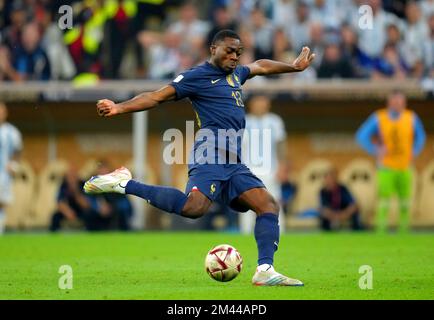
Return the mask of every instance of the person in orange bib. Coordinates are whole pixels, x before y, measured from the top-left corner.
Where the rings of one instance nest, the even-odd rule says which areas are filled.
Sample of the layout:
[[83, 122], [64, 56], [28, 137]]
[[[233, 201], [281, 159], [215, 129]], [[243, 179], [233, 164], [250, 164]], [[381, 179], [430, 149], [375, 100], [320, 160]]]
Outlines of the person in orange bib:
[[414, 158], [418, 156], [424, 147], [426, 135], [421, 121], [414, 111], [407, 109], [407, 99], [401, 91], [396, 90], [389, 94], [387, 100], [387, 107], [374, 112], [361, 126], [356, 133], [356, 140], [361, 147], [370, 154], [376, 157], [378, 169], [377, 177], [379, 200], [375, 222], [376, 230], [383, 234], [387, 229], [388, 214], [392, 197], [396, 195], [399, 201], [399, 232], [405, 232], [409, 231], [410, 211], [410, 203], [412, 192], [412, 184], [413, 180], [412, 167]]

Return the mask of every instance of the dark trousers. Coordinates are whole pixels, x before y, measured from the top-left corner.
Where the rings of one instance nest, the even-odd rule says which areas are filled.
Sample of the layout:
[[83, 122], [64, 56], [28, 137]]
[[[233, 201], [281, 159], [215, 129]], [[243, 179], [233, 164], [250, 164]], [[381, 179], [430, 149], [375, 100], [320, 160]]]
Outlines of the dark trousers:
[[[109, 228], [111, 217], [101, 217], [98, 212], [91, 210], [80, 213], [77, 218], [83, 221], [85, 225], [86, 230], [91, 231], [107, 230]], [[62, 221], [66, 219], [64, 215], [60, 212], [55, 212], [53, 215], [51, 220], [50, 231], [54, 232], [60, 230]]]
[[[350, 222], [351, 229], [354, 230], [362, 230], [363, 228], [360, 221], [360, 216], [358, 212], [356, 212], [349, 218]], [[320, 226], [322, 230], [331, 231], [332, 229], [332, 224], [331, 220], [327, 219], [324, 217], [320, 216]]]

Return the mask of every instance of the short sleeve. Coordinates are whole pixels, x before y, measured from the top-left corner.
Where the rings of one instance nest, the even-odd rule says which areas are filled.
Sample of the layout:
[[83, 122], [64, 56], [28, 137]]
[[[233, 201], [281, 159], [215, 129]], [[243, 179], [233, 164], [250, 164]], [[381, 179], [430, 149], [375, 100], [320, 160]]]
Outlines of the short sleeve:
[[241, 65], [237, 67], [240, 79], [240, 83], [243, 84], [244, 84], [250, 75], [250, 68], [244, 65]]
[[185, 98], [194, 96], [198, 90], [198, 73], [195, 69], [191, 69], [178, 75], [170, 84], [170, 85], [174, 87], [176, 91], [176, 100], [179, 100]]

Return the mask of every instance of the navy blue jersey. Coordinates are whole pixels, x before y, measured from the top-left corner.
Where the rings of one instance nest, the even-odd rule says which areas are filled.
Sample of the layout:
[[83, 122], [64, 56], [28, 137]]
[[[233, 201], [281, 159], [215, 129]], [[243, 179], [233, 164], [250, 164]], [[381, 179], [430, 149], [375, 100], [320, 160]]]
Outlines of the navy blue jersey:
[[[239, 162], [241, 158], [241, 146], [242, 132], [245, 127], [245, 111], [243, 102], [241, 85], [246, 81], [250, 74], [250, 69], [245, 66], [237, 66], [233, 73], [229, 74], [208, 62], [204, 63], [182, 73], [171, 82], [176, 91], [176, 101], [185, 98], [189, 98], [196, 113], [198, 124], [202, 132], [205, 129], [212, 131], [214, 135], [213, 139], [208, 138], [196, 139], [194, 147], [192, 151], [196, 156], [192, 161], [190, 158], [190, 164], [195, 164], [200, 163], [202, 159], [198, 157], [206, 147], [211, 145], [215, 146], [215, 150], [216, 162], [219, 155], [220, 146], [224, 146], [229, 153], [235, 154]], [[225, 141], [221, 141], [221, 135], [222, 129], [236, 134], [228, 138], [224, 137]], [[229, 161], [229, 157], [225, 163]]]
[[352, 195], [348, 189], [343, 185], [339, 185], [335, 190], [331, 191], [324, 188], [321, 189], [320, 194], [321, 206], [324, 208], [328, 208], [334, 210], [343, 210], [355, 203], [354, 199]]

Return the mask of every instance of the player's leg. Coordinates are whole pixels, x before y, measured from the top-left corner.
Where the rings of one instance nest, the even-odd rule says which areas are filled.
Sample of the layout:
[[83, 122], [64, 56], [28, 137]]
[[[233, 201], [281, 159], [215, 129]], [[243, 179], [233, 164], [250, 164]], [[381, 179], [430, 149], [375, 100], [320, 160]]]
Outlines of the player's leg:
[[394, 172], [390, 169], [382, 168], [377, 171], [378, 192], [379, 200], [378, 198], [377, 210], [375, 218], [375, 230], [379, 233], [386, 233], [388, 226], [388, 221], [390, 209], [391, 199], [393, 195], [394, 185]]
[[258, 266], [252, 281], [254, 285], [279, 286], [303, 286], [302, 282], [296, 279], [292, 279], [281, 274], [275, 271], [273, 265], [275, 252], [278, 248], [279, 240], [279, 206], [277, 202], [265, 188], [254, 188], [243, 192], [237, 199], [238, 204], [252, 210], [257, 214], [254, 232], [258, 250]]
[[200, 192], [191, 192], [187, 195], [176, 188], [165, 186], [159, 186], [144, 184], [140, 182], [133, 180], [130, 171], [126, 168], [122, 167], [108, 174], [95, 176], [90, 179], [85, 183], [84, 188], [85, 192], [93, 194], [97, 193], [114, 192], [124, 194], [129, 194], [137, 196], [145, 200], [150, 204], [164, 211], [180, 215], [191, 218], [197, 218], [203, 215], [208, 209], [211, 204], [210, 200]]
[[303, 286], [301, 281], [284, 276], [274, 270], [273, 264], [274, 260], [274, 254], [278, 247], [279, 241], [279, 205], [265, 187], [261, 180], [251, 173], [247, 167], [241, 165], [237, 174], [233, 175], [228, 182], [227, 188], [223, 194], [232, 208], [237, 211], [244, 212], [251, 210], [256, 213], [256, 222], [254, 230], [255, 239], [257, 243], [258, 253], [258, 266], [252, 281], [254, 285], [266, 285], [275, 286], [279, 285], [288, 286]]
[[273, 265], [274, 253], [277, 249], [279, 241], [279, 228], [278, 215], [279, 207], [277, 203], [265, 188], [253, 188], [242, 193], [238, 198], [238, 203], [248, 208], [256, 213], [256, 222], [254, 230], [254, 233], [258, 248], [258, 265], [266, 264]]
[[413, 176], [412, 172], [409, 168], [408, 170], [404, 170], [397, 173], [396, 181], [397, 185], [397, 189], [399, 204], [399, 222], [398, 231], [402, 233], [406, 233], [409, 231], [410, 223], [410, 216], [411, 200], [412, 190]]

